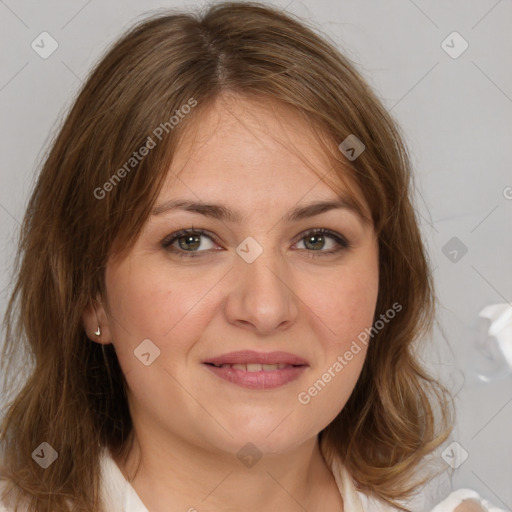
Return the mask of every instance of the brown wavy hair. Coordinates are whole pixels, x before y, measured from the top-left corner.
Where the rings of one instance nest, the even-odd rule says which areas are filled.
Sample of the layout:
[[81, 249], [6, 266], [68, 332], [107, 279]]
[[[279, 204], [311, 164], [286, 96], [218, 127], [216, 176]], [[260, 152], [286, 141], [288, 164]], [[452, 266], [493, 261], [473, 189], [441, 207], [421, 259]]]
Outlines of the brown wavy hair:
[[[126, 383], [112, 346], [89, 342], [82, 324], [82, 313], [98, 296], [105, 297], [104, 268], [114, 247], [121, 254], [139, 234], [162, 185], [183, 131], [223, 93], [274, 99], [302, 113], [332, 161], [333, 181], [357, 184], [370, 211], [379, 242], [379, 288], [375, 320], [397, 302], [404, 308], [373, 337], [357, 386], [340, 414], [319, 435], [324, 457], [341, 459], [360, 489], [393, 504], [407, 497], [420, 483], [412, 478], [421, 461], [448, 437], [452, 418], [448, 391], [421, 367], [414, 343], [431, 331], [435, 303], [429, 266], [411, 199], [411, 167], [399, 128], [352, 63], [326, 38], [304, 21], [262, 3], [229, 2], [214, 5], [199, 13], [158, 12], [140, 21], [112, 45], [88, 77], [50, 147], [32, 193], [21, 230], [13, 290], [4, 321], [6, 335], [3, 352], [4, 388], [13, 391], [1, 428], [0, 443], [4, 450], [2, 476], [10, 482], [4, 497], [26, 502], [33, 512], [78, 510], [105, 512], [99, 496], [99, 457], [102, 446], [108, 446], [113, 454], [124, 454], [133, 428], [125, 395]], [[154, 130], [193, 98], [198, 104], [130, 172], [99, 199], [95, 191], [109, 180], [147, 140]], [[44, 440], [58, 451], [58, 461], [43, 471], [31, 458], [31, 453]], [[348, 161], [336, 146], [352, 133], [367, 147], [355, 161]], [[25, 366], [28, 377], [14, 394], [15, 378]]]

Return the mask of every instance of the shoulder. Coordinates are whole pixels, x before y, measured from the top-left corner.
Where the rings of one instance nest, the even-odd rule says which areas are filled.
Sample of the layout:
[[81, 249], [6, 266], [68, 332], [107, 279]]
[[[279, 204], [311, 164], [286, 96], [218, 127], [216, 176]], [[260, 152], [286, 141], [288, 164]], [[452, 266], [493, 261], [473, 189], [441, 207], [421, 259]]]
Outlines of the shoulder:
[[[414, 506], [411, 507], [411, 503], [401, 503], [411, 511], [429, 510], [432, 512], [506, 512], [505, 510], [497, 507], [488, 501], [480, 497], [477, 492], [467, 489], [460, 489], [449, 494], [447, 497], [432, 508], [425, 508]], [[362, 508], [365, 512], [398, 512], [401, 510], [376, 499], [362, 494], [361, 498]]]
[[[412, 512], [505, 512], [505, 510], [497, 507], [483, 498], [475, 491], [468, 489], [460, 489], [453, 492], [449, 479], [444, 475], [439, 475], [422, 487], [415, 496], [406, 501], [401, 501], [397, 503]], [[399, 512], [401, 509], [383, 501], [375, 496], [370, 495], [356, 488], [356, 483], [342, 464], [336, 461], [332, 465], [339, 489], [348, 510], [359, 512]]]
[[11, 512], [11, 510], [7, 508], [6, 504], [4, 502], [2, 497], [5, 490], [7, 486], [8, 481], [4, 478], [0, 478], [0, 512]]
[[[109, 512], [123, 512], [126, 510], [141, 512], [148, 512], [133, 488], [126, 480], [111, 455], [109, 449], [105, 447], [101, 452], [100, 456], [101, 480], [101, 498]], [[3, 498], [3, 494], [11, 487], [11, 480], [0, 477], [0, 512], [14, 512], [14, 507]], [[23, 507], [19, 506], [17, 512], [24, 512]], [[72, 504], [70, 500], [70, 508]]]
[[488, 501], [484, 499], [475, 491], [468, 489], [460, 489], [453, 492], [446, 498], [432, 509], [432, 512], [505, 512], [505, 510], [497, 507]]

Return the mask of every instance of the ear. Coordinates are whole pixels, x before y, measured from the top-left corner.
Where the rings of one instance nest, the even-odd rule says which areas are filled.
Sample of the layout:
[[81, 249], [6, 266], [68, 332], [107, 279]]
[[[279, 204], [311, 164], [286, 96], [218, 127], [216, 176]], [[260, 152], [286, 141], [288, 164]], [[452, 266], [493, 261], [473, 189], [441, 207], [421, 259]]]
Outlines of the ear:
[[[83, 325], [88, 338], [92, 341], [102, 344], [109, 344], [112, 342], [111, 331], [109, 325], [109, 321], [104, 307], [100, 298], [98, 296], [96, 299], [91, 301], [82, 314]], [[99, 335], [95, 334], [98, 330], [98, 326], [100, 331]]]

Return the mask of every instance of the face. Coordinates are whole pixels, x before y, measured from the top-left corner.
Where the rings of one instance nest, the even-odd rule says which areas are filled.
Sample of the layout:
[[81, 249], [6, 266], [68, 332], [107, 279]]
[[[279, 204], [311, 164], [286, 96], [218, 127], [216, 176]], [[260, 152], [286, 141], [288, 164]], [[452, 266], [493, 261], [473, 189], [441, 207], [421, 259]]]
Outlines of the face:
[[[366, 346], [356, 338], [372, 324], [378, 289], [378, 252], [375, 231], [348, 202], [319, 179], [307, 162], [325, 174], [331, 167], [304, 120], [287, 107], [240, 98], [223, 99], [207, 112], [182, 141], [152, 214], [127, 257], [121, 261], [110, 260], [106, 269], [106, 296], [101, 343], [113, 343], [128, 384], [130, 408], [136, 432], [161, 440], [173, 440], [214, 451], [235, 453], [249, 441], [264, 453], [285, 452], [313, 438], [340, 413], [355, 386], [365, 358]], [[292, 213], [319, 202], [337, 202], [337, 207], [304, 210], [292, 218]]]

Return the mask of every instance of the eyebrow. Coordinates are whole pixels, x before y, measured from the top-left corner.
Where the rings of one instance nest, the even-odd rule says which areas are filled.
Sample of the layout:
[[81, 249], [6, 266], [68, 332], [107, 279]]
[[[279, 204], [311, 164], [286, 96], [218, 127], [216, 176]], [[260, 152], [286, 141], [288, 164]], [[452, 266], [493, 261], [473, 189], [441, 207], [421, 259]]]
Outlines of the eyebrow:
[[[211, 204], [198, 201], [184, 200], [169, 200], [153, 208], [151, 215], [156, 216], [170, 211], [179, 210], [196, 213], [218, 220], [236, 223], [240, 223], [247, 217], [239, 211], [230, 209], [224, 205], [220, 204]], [[367, 222], [366, 216], [362, 213], [357, 205], [349, 199], [340, 197], [336, 200], [326, 201], [320, 201], [297, 207], [282, 217], [287, 222], [292, 222], [312, 217], [334, 209], [346, 209], [357, 214], [363, 222]]]

